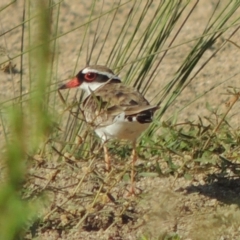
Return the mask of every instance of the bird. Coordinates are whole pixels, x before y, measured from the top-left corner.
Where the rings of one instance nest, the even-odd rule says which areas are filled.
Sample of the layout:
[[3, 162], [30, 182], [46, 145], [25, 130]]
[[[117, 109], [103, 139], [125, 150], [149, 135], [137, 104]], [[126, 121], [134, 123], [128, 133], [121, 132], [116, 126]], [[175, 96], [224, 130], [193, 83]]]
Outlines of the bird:
[[135, 194], [134, 180], [135, 176], [135, 163], [137, 159], [136, 146], [136, 141], [143, 131], [146, 130], [153, 120], [154, 113], [160, 106], [150, 104], [141, 93], [131, 86], [124, 85], [119, 77], [109, 68], [103, 65], [89, 65], [84, 68], [74, 77], [71, 80], [59, 87], [59, 90], [74, 88], [79, 88], [85, 92], [86, 96], [81, 106], [84, 117], [87, 123], [92, 126], [95, 132], [101, 139], [103, 146], [106, 170], [110, 172], [111, 166], [111, 161], [106, 144], [110, 139], [128, 140], [132, 143], [131, 184], [130, 193]]

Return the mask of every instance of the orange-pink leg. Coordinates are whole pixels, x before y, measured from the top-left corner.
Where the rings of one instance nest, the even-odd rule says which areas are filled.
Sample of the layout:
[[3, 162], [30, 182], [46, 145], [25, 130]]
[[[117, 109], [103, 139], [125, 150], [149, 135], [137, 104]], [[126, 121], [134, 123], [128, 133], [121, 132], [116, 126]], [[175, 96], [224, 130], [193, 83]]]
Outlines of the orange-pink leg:
[[106, 170], [109, 171], [110, 171], [111, 167], [111, 161], [108, 154], [108, 150], [106, 146], [105, 145], [104, 143], [103, 147], [104, 151], [104, 155]]
[[134, 182], [136, 181], [134, 181], [135, 175], [135, 165], [137, 158], [136, 147], [136, 143], [135, 140], [132, 144], [133, 147], [132, 152], [132, 164], [131, 168], [132, 166], [131, 171], [131, 184], [130, 193], [131, 195], [135, 195], [135, 186]]

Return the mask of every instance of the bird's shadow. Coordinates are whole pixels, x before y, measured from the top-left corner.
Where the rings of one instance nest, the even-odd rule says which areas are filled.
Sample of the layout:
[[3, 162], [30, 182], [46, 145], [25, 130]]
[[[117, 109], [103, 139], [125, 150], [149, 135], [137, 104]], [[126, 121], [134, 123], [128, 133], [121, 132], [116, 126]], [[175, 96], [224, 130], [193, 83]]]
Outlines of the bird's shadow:
[[237, 204], [240, 208], [240, 178], [234, 178], [212, 175], [208, 175], [209, 178], [213, 178], [214, 176], [214, 180], [212, 182], [196, 186], [192, 185], [189, 186], [185, 188], [186, 194], [196, 193], [196, 192], [200, 194], [208, 197], [213, 199], [217, 199], [217, 200], [226, 204]]

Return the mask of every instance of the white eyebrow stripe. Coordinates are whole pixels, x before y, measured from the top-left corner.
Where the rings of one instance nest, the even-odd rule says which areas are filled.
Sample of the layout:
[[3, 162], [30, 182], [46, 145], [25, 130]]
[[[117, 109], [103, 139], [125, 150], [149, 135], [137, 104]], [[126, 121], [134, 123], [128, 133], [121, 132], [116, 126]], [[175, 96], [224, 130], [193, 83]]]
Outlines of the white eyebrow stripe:
[[97, 69], [86, 68], [82, 70], [82, 73], [86, 74], [87, 73], [91, 72], [98, 73], [98, 74], [107, 76], [109, 79], [115, 79], [122, 80], [117, 76], [108, 72], [104, 72], [96, 70]]

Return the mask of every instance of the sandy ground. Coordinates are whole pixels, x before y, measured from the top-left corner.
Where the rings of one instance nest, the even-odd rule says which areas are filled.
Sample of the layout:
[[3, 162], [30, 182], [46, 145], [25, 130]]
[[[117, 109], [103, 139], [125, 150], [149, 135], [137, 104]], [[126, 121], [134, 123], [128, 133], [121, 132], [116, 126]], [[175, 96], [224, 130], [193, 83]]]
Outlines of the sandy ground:
[[[208, 185], [201, 175], [190, 181], [181, 178], [175, 180], [171, 177], [150, 179], [143, 178], [138, 183], [140, 187], [145, 189], [147, 197], [143, 201], [139, 201], [135, 210], [144, 215], [143, 222], [139, 227], [126, 225], [123, 230], [117, 228], [116, 226], [107, 232], [102, 229], [91, 232], [87, 231], [75, 230], [70, 234], [51, 229], [42, 231], [39, 239], [97, 239], [134, 239], [149, 232], [155, 237], [165, 232], [178, 232], [182, 239], [215, 239], [238, 239], [239, 209], [238, 211], [239, 184], [237, 180], [226, 185], [222, 184]], [[219, 108], [220, 113], [226, 111], [224, 103], [228, 100], [227, 91], [228, 86], [238, 87], [239, 77], [239, 63], [238, 58], [240, 50], [232, 44], [228, 43], [197, 76], [186, 88], [173, 106], [168, 111], [162, 119], [167, 119], [176, 111], [192, 102], [198, 95], [205, 95], [184, 109], [178, 116], [178, 121], [197, 120], [199, 115], [203, 118], [211, 115], [206, 107], [207, 102], [214, 108]], [[21, 26], [17, 27], [8, 33], [4, 33], [18, 25], [22, 22], [23, 1], [16, 1], [16, 3], [1, 11], [0, 24], [1, 37], [0, 42], [0, 50], [2, 54], [0, 62], [4, 62], [8, 59], [6, 53], [16, 65], [16, 74], [12, 75], [0, 72], [1, 81], [0, 90], [0, 101], [8, 101], [19, 94], [19, 88], [22, 87], [24, 93], [29, 92], [29, 72], [27, 56], [23, 61], [23, 69], [20, 69], [21, 33]], [[83, 51], [78, 55], [84, 33], [82, 28], [77, 28], [76, 30], [65, 35], [58, 39], [57, 56], [56, 62], [58, 67], [53, 76], [56, 85], [73, 75], [86, 65], [87, 45], [83, 45]], [[73, 0], [61, 3], [59, 22], [59, 33], [65, 33], [84, 23], [88, 17], [90, 9], [90, 1], [82, 1]], [[193, 46], [193, 41], [170, 50], [160, 66], [159, 71], [152, 88], [147, 95], [148, 99], [154, 92], [154, 87], [161, 88], [173, 77], [189, 49]], [[178, 37], [176, 45], [198, 37], [202, 32], [207, 21], [207, 16], [212, 12], [217, 1], [201, 0]], [[99, 37], [99, 43], [93, 53], [91, 63], [105, 64], [118, 32], [121, 21], [128, 13], [130, 4], [126, 4], [121, 8], [102, 53], [97, 60], [98, 53], [105, 34], [104, 22], [101, 23], [102, 33]], [[224, 231], [220, 235], [204, 236], [204, 228], [219, 229], [215, 220], [221, 217]], [[231, 113], [230, 122], [234, 128], [238, 128], [240, 124], [239, 111], [239, 103], [237, 103]], [[217, 47], [217, 44], [206, 52], [198, 67], [210, 56]], [[232, 39], [233, 42], [239, 43], [240, 32], [237, 32]], [[1, 0], [0, 9], [11, 1]], [[236, 223], [228, 223], [229, 214], [235, 219]], [[111, 1], [105, 1], [104, 9], [108, 9]], [[221, 213], [224, 209], [229, 209], [227, 217]], [[92, 23], [90, 32], [94, 33], [96, 26]], [[17, 71], [22, 71], [22, 86], [20, 86], [20, 75]], [[121, 73], [122, 79], [126, 78], [124, 68]], [[208, 93], [203, 94], [213, 87], [219, 85]], [[0, 138], [3, 138], [3, 130], [1, 129]], [[233, 29], [225, 35], [226, 39]], [[26, 30], [25, 43], [28, 38]], [[202, 220], [210, 219], [207, 223]], [[222, 5], [228, 1], [221, 1]], [[93, 35], [89, 35], [91, 40]], [[25, 51], [28, 46], [24, 46]]]

